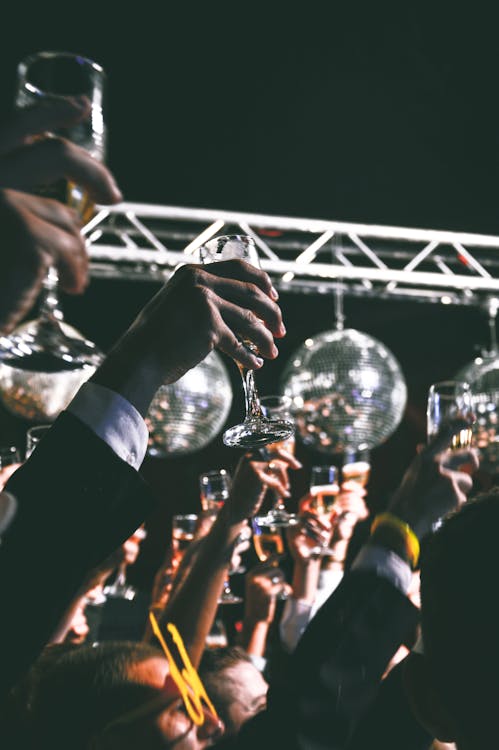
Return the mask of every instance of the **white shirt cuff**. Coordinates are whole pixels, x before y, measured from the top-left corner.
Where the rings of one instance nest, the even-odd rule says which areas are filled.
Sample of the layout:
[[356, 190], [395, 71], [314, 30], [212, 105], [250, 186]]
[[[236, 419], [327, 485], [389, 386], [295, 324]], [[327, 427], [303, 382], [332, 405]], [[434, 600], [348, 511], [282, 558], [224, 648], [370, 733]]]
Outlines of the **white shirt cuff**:
[[123, 460], [137, 470], [141, 466], [147, 450], [148, 440], [148, 430], [141, 415], [124, 397], [105, 387], [93, 382], [85, 382], [81, 387], [69, 405], [67, 410], [78, 418], [84, 423], [99, 437]]
[[306, 628], [311, 618], [312, 612], [312, 605], [304, 600], [289, 597], [286, 601], [281, 619], [279, 628], [280, 632], [281, 641], [286, 650], [291, 653], [295, 648], [298, 642]]
[[404, 594], [408, 594], [412, 579], [412, 572], [410, 566], [394, 552], [383, 547], [375, 545], [368, 544], [361, 549], [352, 565], [352, 570], [370, 570], [389, 581]]

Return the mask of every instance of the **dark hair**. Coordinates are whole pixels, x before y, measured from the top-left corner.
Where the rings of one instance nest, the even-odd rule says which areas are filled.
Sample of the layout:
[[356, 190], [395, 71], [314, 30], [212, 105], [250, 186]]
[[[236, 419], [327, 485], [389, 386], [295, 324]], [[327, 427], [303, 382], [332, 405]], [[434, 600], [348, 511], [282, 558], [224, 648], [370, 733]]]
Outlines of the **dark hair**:
[[46, 747], [52, 750], [66, 750], [70, 747], [74, 750], [82, 750], [87, 747], [90, 739], [112, 720], [156, 696], [157, 690], [132, 678], [131, 668], [136, 664], [151, 658], [163, 656], [161, 651], [148, 644], [140, 642], [109, 642], [92, 645], [85, 645], [65, 651], [46, 666], [42, 673], [38, 673], [35, 688], [31, 697], [30, 722], [30, 731], [36, 747]]
[[496, 591], [498, 582], [499, 487], [468, 502], [461, 511], [449, 517], [425, 546], [421, 564], [422, 627], [425, 655], [436, 687], [448, 712], [454, 720], [460, 734], [476, 742], [485, 742], [496, 735], [499, 691], [499, 621]]

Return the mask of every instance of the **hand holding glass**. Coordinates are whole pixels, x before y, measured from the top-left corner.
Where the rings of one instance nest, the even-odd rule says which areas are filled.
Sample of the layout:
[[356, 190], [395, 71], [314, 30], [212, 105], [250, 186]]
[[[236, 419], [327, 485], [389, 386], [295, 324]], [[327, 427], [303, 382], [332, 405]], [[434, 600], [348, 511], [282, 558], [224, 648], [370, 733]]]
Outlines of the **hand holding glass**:
[[[226, 430], [223, 436], [224, 445], [235, 447], [256, 447], [287, 439], [294, 433], [294, 425], [287, 420], [277, 418], [273, 419], [265, 417], [261, 407], [253, 370], [247, 368], [236, 362], [240, 372], [243, 384], [245, 399], [245, 418], [243, 422]], [[247, 261], [256, 267], [260, 267], [257, 250], [253, 238], [243, 235], [229, 235], [214, 238], [197, 249], [200, 260], [204, 263], [209, 263], [238, 258]], [[257, 351], [252, 341], [244, 340], [243, 344], [253, 353]]]

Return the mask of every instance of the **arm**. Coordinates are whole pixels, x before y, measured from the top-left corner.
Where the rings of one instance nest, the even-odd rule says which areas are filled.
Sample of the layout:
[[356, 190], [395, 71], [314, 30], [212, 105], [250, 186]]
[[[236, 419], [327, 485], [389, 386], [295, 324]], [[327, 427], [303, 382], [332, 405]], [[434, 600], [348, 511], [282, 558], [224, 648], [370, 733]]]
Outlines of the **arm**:
[[283, 580], [279, 580], [279, 570], [275, 568], [269, 570], [262, 566], [257, 566], [246, 575], [245, 604], [242, 630], [240, 643], [249, 655], [261, 659], [265, 657], [267, 639], [270, 627], [274, 619], [276, 610], [276, 597], [281, 591], [289, 592], [289, 586]]
[[[189, 572], [174, 598], [169, 600], [162, 618], [163, 623], [173, 622], [178, 628], [193, 664], [197, 666], [201, 657], [207, 635], [212, 625], [218, 605], [218, 601], [228, 569], [233, 548], [239, 535], [245, 526], [247, 517], [256, 514], [268, 487], [281, 492], [286, 492], [280, 474], [269, 470], [266, 462], [253, 460], [245, 455], [239, 462], [233, 480], [230, 497], [221, 509], [210, 531], [200, 544], [196, 557]], [[288, 457], [282, 462], [293, 467], [300, 465], [292, 455], [283, 453]]]
[[[398, 648], [414, 630], [419, 620], [417, 608], [413, 606], [406, 594], [412, 579], [411, 569], [405, 561], [394, 552], [388, 538], [372, 538], [340, 585], [310, 623], [290, 660], [290, 668], [279, 690], [270, 690], [268, 712], [244, 725], [235, 747], [242, 748], [272, 746], [266, 740], [279, 726], [285, 733], [281, 740], [286, 747], [345, 749], [364, 715], [375, 698], [388, 663]], [[443, 469], [442, 456], [451, 439], [451, 433], [441, 436], [414, 459], [394, 497], [391, 512], [410, 517], [419, 534], [427, 533], [436, 518], [460, 506], [472, 486], [470, 477], [460, 472]], [[398, 564], [392, 569], [391, 564], [396, 557]], [[382, 738], [376, 746], [383, 746]]]

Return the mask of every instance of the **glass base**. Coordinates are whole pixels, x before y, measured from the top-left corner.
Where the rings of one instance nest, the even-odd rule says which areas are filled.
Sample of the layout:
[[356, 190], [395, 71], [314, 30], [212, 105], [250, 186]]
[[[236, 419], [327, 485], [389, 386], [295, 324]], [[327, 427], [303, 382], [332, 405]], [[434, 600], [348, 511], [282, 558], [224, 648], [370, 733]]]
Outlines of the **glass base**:
[[127, 600], [132, 602], [135, 597], [137, 592], [133, 587], [129, 585], [123, 586], [115, 586], [111, 584], [111, 585], [104, 588], [103, 592], [106, 598], [122, 599]]
[[289, 438], [294, 434], [295, 428], [293, 423], [286, 420], [261, 418], [246, 419], [243, 423], [234, 426], [225, 431], [223, 437], [224, 444], [229, 447], [236, 447], [251, 448], [258, 447], [272, 443], [280, 442]]
[[231, 592], [223, 592], [223, 593], [218, 600], [218, 605], [227, 605], [238, 604], [243, 602], [243, 598], [236, 595]]
[[258, 518], [266, 525], [278, 527], [289, 527], [298, 523], [298, 518], [296, 514], [290, 513], [284, 510], [277, 509], [271, 510], [265, 515]]

